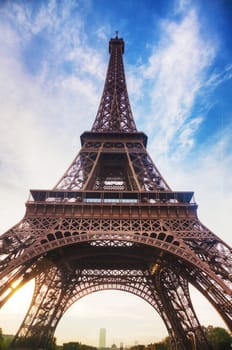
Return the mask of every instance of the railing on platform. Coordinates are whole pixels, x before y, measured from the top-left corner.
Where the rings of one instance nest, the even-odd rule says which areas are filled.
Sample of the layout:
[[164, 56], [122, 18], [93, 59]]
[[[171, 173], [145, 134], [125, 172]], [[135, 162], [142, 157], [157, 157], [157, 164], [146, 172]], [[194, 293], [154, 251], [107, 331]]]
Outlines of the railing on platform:
[[51, 190], [53, 191], [45, 190], [30, 190], [30, 196], [28, 200], [29, 203], [34, 202], [59, 203], [66, 203], [68, 204], [81, 202], [84, 203], [107, 203], [136, 204], [138, 203], [143, 204], [164, 204], [169, 203], [174, 205], [182, 203], [191, 204], [195, 204], [194, 196], [194, 192], [174, 192], [170, 191], [150, 192], [129, 192], [99, 191], [73, 191]]

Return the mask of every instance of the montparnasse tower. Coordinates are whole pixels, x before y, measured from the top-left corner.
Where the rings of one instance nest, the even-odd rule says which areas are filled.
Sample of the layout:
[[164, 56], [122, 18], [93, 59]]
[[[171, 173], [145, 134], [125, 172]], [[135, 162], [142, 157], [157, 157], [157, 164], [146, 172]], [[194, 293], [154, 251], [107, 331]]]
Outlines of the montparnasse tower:
[[103, 350], [104, 349], [106, 348], [106, 328], [100, 328], [99, 333], [99, 349]]

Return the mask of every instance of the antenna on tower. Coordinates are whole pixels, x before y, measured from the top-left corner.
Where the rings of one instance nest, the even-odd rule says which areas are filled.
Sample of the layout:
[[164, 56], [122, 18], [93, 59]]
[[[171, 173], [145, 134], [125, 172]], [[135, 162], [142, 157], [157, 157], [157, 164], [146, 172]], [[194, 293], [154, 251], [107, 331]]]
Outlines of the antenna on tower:
[[116, 37], [116, 39], [118, 39], [118, 35], [119, 31], [115, 31]]

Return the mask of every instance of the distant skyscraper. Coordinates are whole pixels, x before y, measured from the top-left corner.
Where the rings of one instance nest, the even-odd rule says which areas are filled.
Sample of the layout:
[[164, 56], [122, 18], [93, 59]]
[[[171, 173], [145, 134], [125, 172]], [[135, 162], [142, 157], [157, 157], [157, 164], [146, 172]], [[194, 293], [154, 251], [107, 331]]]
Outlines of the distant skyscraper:
[[106, 346], [106, 329], [104, 328], [100, 328], [99, 335], [99, 349], [104, 349]]

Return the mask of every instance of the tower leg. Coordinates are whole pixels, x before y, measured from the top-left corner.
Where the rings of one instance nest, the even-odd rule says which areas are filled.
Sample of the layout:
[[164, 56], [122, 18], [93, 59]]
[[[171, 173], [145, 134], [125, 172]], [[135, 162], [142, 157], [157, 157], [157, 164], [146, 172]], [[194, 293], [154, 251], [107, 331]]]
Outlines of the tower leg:
[[171, 326], [169, 329], [169, 333], [173, 350], [212, 350], [211, 346], [208, 342], [203, 330], [197, 318], [191, 302], [187, 281], [179, 275], [176, 275], [172, 269], [162, 269], [155, 277], [155, 284], [162, 304], [163, 312], [168, 319]]
[[53, 323], [54, 316], [59, 312], [59, 300], [62, 294], [61, 283], [61, 273], [57, 267], [53, 266], [36, 276], [35, 283], [35, 288], [31, 304], [29, 309], [9, 349], [17, 349], [34, 350], [49, 349], [49, 346], [53, 339], [53, 335], [55, 330]]

